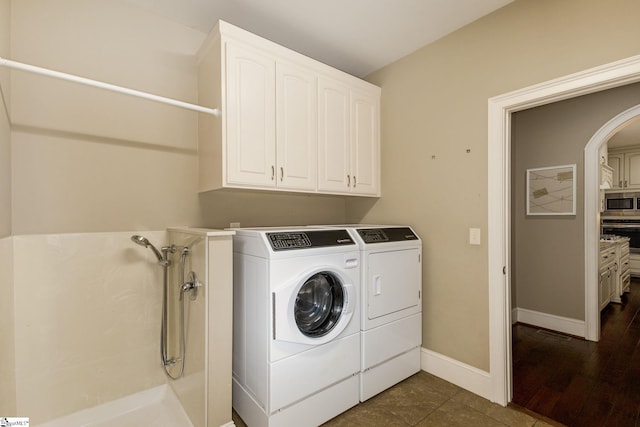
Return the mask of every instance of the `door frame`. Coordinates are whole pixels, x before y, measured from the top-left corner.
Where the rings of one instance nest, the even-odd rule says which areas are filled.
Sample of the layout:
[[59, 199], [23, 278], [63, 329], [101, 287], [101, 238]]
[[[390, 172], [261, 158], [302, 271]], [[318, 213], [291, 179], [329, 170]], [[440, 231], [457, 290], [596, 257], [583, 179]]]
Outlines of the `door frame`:
[[[491, 401], [505, 406], [512, 399], [511, 322], [511, 285], [510, 281], [511, 219], [511, 113], [640, 81], [640, 55], [569, 75], [488, 99], [488, 269], [489, 303], [490, 373]], [[585, 150], [585, 279], [585, 338], [597, 341], [599, 333], [599, 318], [597, 314], [597, 281], [588, 279], [594, 267], [589, 267], [597, 247], [595, 240], [599, 214], [589, 214], [590, 209], [597, 211], [597, 191], [588, 191], [587, 184], [597, 183], [597, 166]]]

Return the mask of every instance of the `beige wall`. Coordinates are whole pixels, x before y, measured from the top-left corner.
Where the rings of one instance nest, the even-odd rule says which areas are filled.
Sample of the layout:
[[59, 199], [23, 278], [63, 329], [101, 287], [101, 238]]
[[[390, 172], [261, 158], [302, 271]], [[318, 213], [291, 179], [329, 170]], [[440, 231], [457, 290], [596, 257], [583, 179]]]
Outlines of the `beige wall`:
[[[13, 142], [13, 234], [106, 231], [137, 229], [163, 229], [166, 224], [193, 223], [199, 216], [196, 194], [190, 190], [194, 185], [196, 113], [96, 89], [21, 72], [14, 72], [12, 82]], [[12, 55], [14, 60], [166, 96], [189, 100], [195, 97], [196, 85], [192, 55], [202, 36], [199, 32], [175, 25], [117, 2], [70, 0], [54, 3], [36, 0], [13, 1]]]
[[[403, 222], [413, 225], [424, 240], [423, 287], [423, 347], [484, 370], [489, 370], [488, 288], [487, 251], [487, 101], [490, 97], [640, 53], [637, 41], [640, 37], [640, 29], [635, 18], [640, 12], [640, 3], [627, 0], [604, 2], [597, 0], [518, 0], [504, 8], [372, 74], [368, 79], [382, 88], [382, 198], [375, 204], [365, 201], [350, 201], [347, 206], [349, 219], [370, 222]], [[469, 227], [481, 227], [483, 241], [480, 246], [467, 245]]]
[[[345, 221], [345, 206], [342, 198], [235, 193], [197, 195], [196, 187], [197, 113], [39, 76], [15, 72], [13, 76], [13, 234], [109, 231], [140, 229], [156, 230], [178, 225], [227, 227], [231, 221], [252, 225]], [[197, 99], [196, 52], [206, 35], [117, 1], [65, 0], [53, 3], [40, 0], [21, 0], [13, 3], [12, 55], [15, 60], [192, 102]]]
[[[15, 366], [14, 349], [15, 351], [13, 308], [13, 241], [11, 237], [4, 237], [11, 235], [11, 167], [10, 134], [8, 112], [5, 108], [5, 103], [10, 103], [10, 83], [8, 70], [0, 68], [0, 234], [0, 379], [0, 415], [5, 416], [16, 416], [15, 397]], [[10, 0], [0, 0], [0, 56], [5, 57], [10, 53]], [[3, 97], [5, 102], [1, 101]]]
[[[8, 69], [0, 68], [0, 238], [11, 234], [11, 151], [9, 111], [7, 111], [11, 100], [10, 94], [11, 90], [10, 81], [10, 73]], [[10, 30], [11, 4], [10, 0], [0, 0], [0, 57], [6, 58], [10, 56]]]
[[15, 364], [14, 308], [13, 303], [14, 299], [13, 278], [13, 238], [0, 238], [0, 413], [3, 416], [17, 416], [15, 394], [16, 389]]
[[[598, 129], [618, 114], [633, 106], [640, 104], [640, 84], [634, 84], [515, 113], [512, 119], [512, 203], [512, 287], [516, 295], [516, 307], [579, 320], [585, 320], [584, 230], [584, 148]], [[525, 215], [526, 184], [525, 177], [527, 169], [566, 164], [577, 164], [577, 215], [566, 217], [539, 217]]]

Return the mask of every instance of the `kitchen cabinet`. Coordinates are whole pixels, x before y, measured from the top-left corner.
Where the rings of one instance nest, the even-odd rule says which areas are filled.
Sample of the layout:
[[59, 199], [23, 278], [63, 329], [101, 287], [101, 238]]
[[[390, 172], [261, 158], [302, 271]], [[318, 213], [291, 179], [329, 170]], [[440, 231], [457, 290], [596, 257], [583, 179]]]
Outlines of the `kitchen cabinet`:
[[599, 286], [599, 307], [602, 311], [610, 302], [610, 294], [612, 275], [611, 270], [607, 268], [604, 271], [600, 271]]
[[640, 189], [640, 149], [637, 147], [631, 148], [609, 150], [608, 159], [608, 165], [613, 169], [612, 174], [612, 188], [618, 190], [636, 190]]
[[621, 296], [626, 292], [630, 292], [630, 273], [631, 275], [630, 265], [629, 238], [621, 238], [614, 241], [615, 247], [615, 267], [612, 282], [611, 297], [611, 301], [617, 303], [621, 303]]
[[380, 196], [379, 173], [379, 116], [380, 88], [221, 21], [205, 41], [198, 55], [199, 103], [220, 108], [220, 117], [198, 117], [198, 164], [199, 192], [223, 188], [242, 188], [264, 190], [371, 196]]
[[623, 184], [623, 178], [622, 180], [623, 172], [624, 154], [616, 154], [609, 152], [608, 157], [608, 165], [612, 170], [612, 178], [611, 189], [621, 189]]
[[614, 243], [608, 242], [600, 242], [600, 249], [599, 272], [599, 306], [601, 310], [607, 306], [611, 301], [611, 298], [615, 285], [614, 281], [617, 270], [616, 259], [616, 247]]
[[630, 263], [629, 241], [625, 241], [625, 242], [618, 245], [619, 269], [618, 294], [620, 297], [623, 293], [630, 292], [631, 262]]
[[601, 309], [605, 307], [609, 302], [621, 303], [621, 296], [626, 292], [630, 291], [631, 263], [629, 248], [629, 239], [624, 237], [619, 237], [611, 239], [601, 240], [600, 245], [599, 274], [599, 300]]
[[630, 253], [630, 272], [631, 276], [636, 277], [640, 277], [640, 254], [636, 253]]

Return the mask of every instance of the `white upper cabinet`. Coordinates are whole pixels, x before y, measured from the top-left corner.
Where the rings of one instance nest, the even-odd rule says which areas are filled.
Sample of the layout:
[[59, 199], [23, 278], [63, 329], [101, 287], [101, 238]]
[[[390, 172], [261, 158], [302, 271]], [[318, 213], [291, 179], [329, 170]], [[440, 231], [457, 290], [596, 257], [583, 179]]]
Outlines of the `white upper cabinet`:
[[625, 152], [625, 169], [624, 174], [626, 183], [626, 188], [635, 189], [640, 189], [640, 150], [636, 150]]
[[375, 196], [379, 193], [379, 103], [380, 96], [378, 87], [368, 91], [361, 89], [355, 89], [338, 81], [319, 78], [319, 145], [318, 158], [319, 172], [318, 191]]
[[351, 185], [353, 193], [365, 195], [378, 195], [380, 190], [379, 182], [380, 158], [379, 154], [380, 150], [379, 122], [380, 96], [379, 92], [352, 90], [351, 95]]
[[319, 103], [318, 114], [319, 129], [318, 134], [318, 156], [319, 176], [318, 189], [322, 191], [344, 193], [348, 193], [350, 189], [350, 175], [351, 171], [350, 128], [350, 92], [349, 87], [338, 82], [321, 77], [318, 82]]
[[231, 184], [264, 186], [268, 187], [275, 186], [276, 144], [275, 61], [259, 52], [241, 45], [229, 43], [226, 46], [226, 96], [227, 164], [227, 182]]
[[623, 188], [623, 180], [622, 175], [623, 171], [624, 155], [622, 154], [608, 154], [608, 166], [612, 168], [612, 181], [611, 188], [615, 189], [619, 189]]
[[288, 189], [316, 190], [317, 154], [317, 87], [316, 78], [308, 70], [286, 62], [281, 61], [277, 63], [276, 74], [276, 86], [277, 172], [277, 187]]
[[608, 164], [613, 170], [613, 182], [612, 188], [618, 190], [636, 190], [640, 189], [640, 149], [636, 146], [623, 149], [618, 149], [610, 150], [608, 157]]
[[198, 54], [199, 103], [221, 109], [220, 117], [199, 116], [198, 131], [198, 159], [199, 191], [227, 188], [264, 189], [316, 193], [379, 196], [379, 114], [380, 88], [221, 21], [206, 40]]

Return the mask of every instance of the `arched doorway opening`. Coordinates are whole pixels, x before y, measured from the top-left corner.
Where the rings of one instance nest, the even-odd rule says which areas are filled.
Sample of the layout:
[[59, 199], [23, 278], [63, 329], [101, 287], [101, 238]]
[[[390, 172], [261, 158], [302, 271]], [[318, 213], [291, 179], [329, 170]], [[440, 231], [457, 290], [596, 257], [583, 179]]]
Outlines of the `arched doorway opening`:
[[617, 115], [600, 128], [593, 136], [585, 147], [585, 228], [584, 232], [585, 242], [585, 321], [587, 328], [587, 339], [598, 341], [600, 334], [600, 313], [598, 301], [598, 273], [600, 226], [599, 191], [600, 185], [600, 157], [599, 152], [601, 147], [614, 135], [624, 128], [640, 119], [640, 104]]

